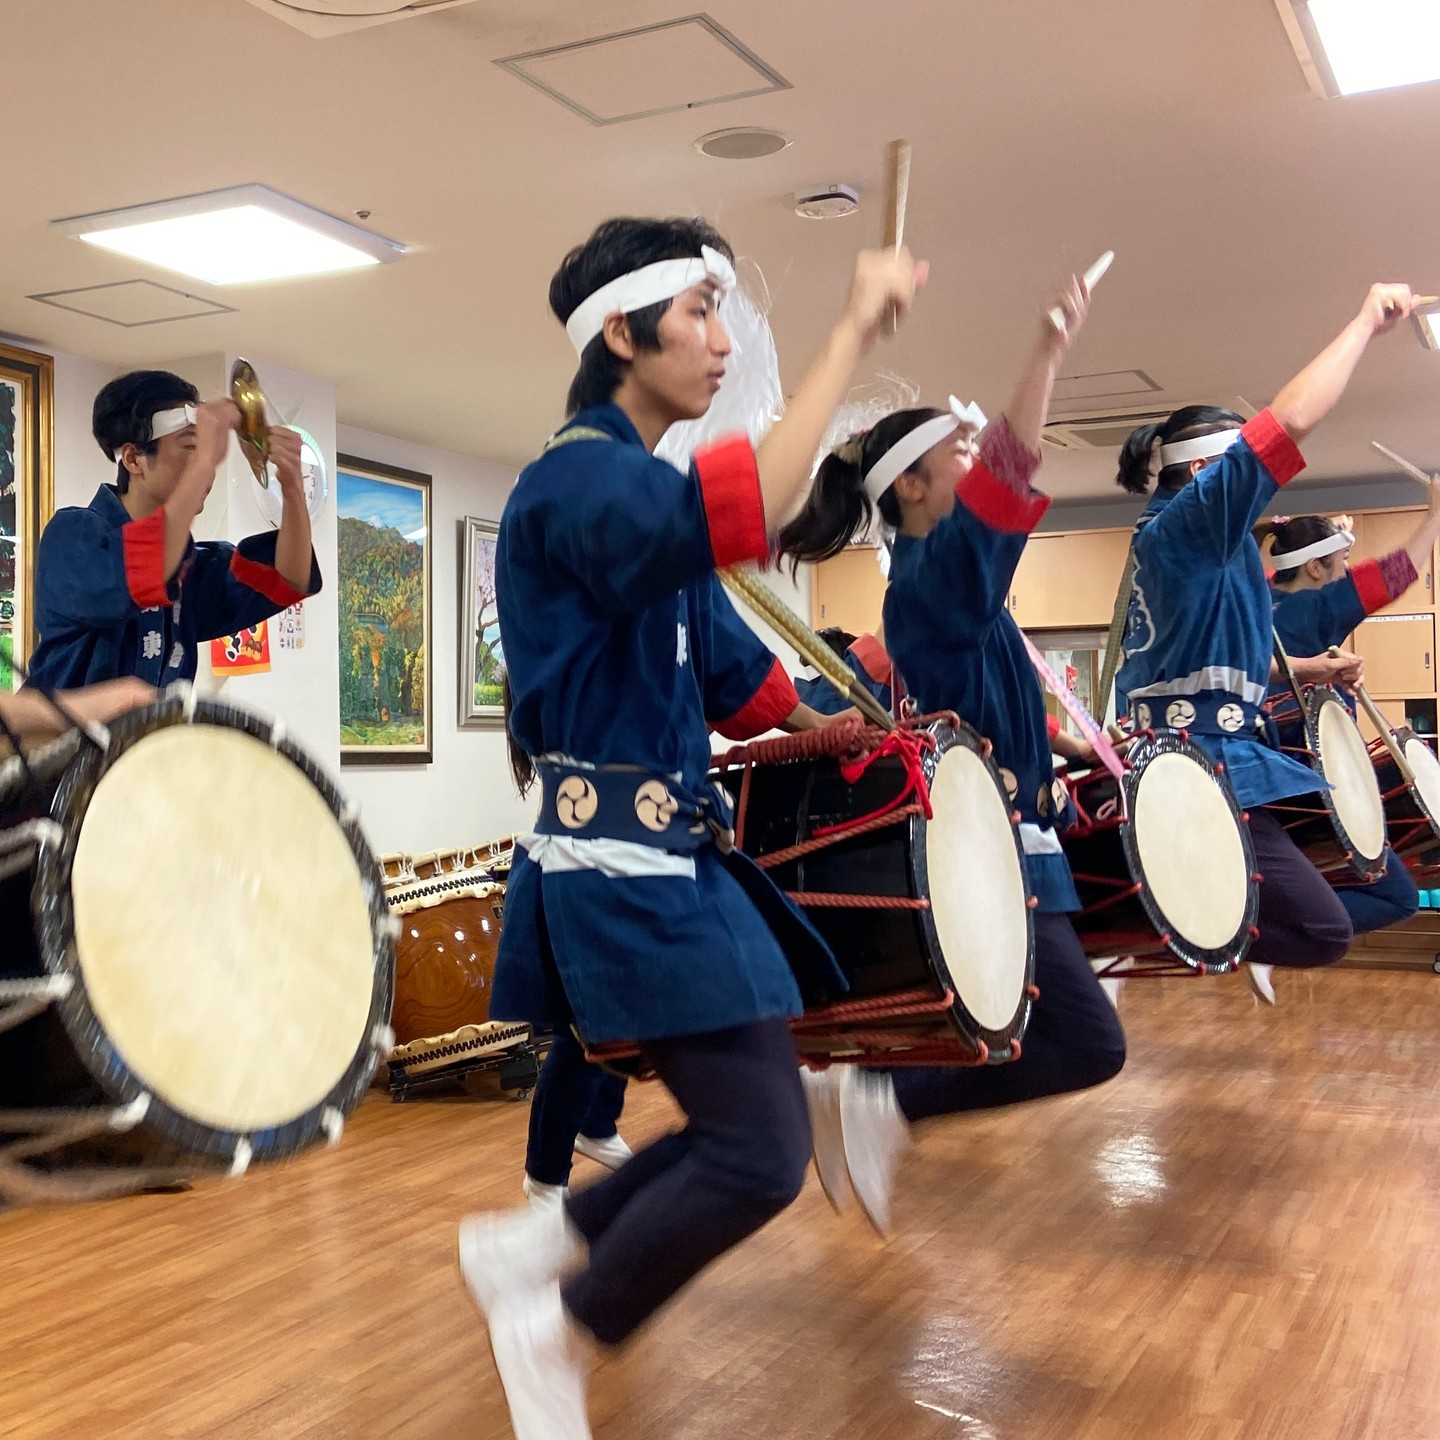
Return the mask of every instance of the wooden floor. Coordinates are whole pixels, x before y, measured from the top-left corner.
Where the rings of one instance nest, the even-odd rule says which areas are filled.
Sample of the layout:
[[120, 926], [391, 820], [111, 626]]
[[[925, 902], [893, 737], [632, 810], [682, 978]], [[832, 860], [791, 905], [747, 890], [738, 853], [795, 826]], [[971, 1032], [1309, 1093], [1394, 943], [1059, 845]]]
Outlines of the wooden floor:
[[[1259, 1010], [1240, 979], [1130, 983], [1122, 1007], [1132, 1045], [1128, 1070], [1104, 1090], [1004, 1113], [931, 1122], [903, 1169], [896, 1240], [882, 1249], [854, 1216], [834, 1219], [813, 1181], [795, 1208], [705, 1276], [594, 1381], [596, 1440], [1053, 1440], [1396, 1440], [1440, 1434], [1440, 980], [1412, 972], [1279, 975], [1280, 1009]], [[516, 1202], [526, 1107], [510, 1101], [390, 1103], [376, 1096], [353, 1118], [341, 1149], [181, 1195], [0, 1215], [0, 1436], [73, 1439], [488, 1440], [510, 1434], [482, 1327], [461, 1291], [451, 1261], [455, 1221], [464, 1210]], [[634, 1096], [624, 1131], [637, 1140], [669, 1123], [664, 1096], [649, 1086]]]

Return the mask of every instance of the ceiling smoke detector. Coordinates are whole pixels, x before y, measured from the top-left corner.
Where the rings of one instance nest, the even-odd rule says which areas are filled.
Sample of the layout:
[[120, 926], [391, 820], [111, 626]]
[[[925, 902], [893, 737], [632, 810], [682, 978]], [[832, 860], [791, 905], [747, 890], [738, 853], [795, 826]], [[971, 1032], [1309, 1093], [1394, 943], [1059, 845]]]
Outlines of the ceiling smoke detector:
[[779, 152], [791, 143], [790, 138], [778, 131], [756, 126], [742, 126], [717, 130], [702, 136], [693, 143], [698, 152], [714, 158], [729, 160], [750, 160], [762, 158]]
[[852, 187], [840, 184], [832, 184], [822, 187], [814, 187], [795, 192], [793, 203], [795, 212], [803, 218], [814, 220], [830, 220], [846, 217], [857, 213], [860, 207], [859, 193]]

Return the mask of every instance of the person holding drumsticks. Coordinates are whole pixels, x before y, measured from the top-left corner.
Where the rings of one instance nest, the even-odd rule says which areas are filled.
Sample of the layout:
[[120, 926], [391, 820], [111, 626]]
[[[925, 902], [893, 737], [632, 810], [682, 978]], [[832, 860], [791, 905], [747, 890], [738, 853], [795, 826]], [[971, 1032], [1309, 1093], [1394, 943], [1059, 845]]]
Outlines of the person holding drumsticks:
[[[872, 1223], [886, 1229], [891, 1184], [907, 1120], [1022, 1101], [1098, 1085], [1120, 1072], [1126, 1057], [1125, 1035], [1067, 915], [1081, 906], [1054, 824], [1052, 741], [1041, 685], [1007, 605], [1012, 577], [1029, 537], [1051, 502], [1033, 487], [1053, 381], [1088, 311], [1089, 294], [1082, 280], [1071, 276], [1042, 306], [1035, 345], [1003, 415], [975, 436], [967, 407], [899, 410], [849, 441], [822, 463], [808, 505], [781, 534], [780, 550], [794, 562], [830, 559], [870, 526], [875, 511], [893, 540], [883, 628], [896, 669], [919, 713], [951, 709], [993, 743], [996, 763], [1019, 812], [1029, 882], [1039, 904], [1034, 916], [1036, 1001], [1019, 1061], [996, 1066], [898, 1069], [892, 1073], [844, 1068], [808, 1079], [812, 1091], [830, 1090], [840, 1125], [817, 1125], [816, 1164], [833, 1198], [845, 1170]], [[862, 1144], [845, 1123], [855, 1094], [876, 1093], [894, 1116], [883, 1148]]]
[[200, 642], [249, 628], [320, 590], [322, 580], [311, 546], [310, 521], [303, 491], [300, 436], [287, 428], [271, 430], [271, 452], [285, 504], [279, 531], [249, 537], [236, 545], [218, 541], [194, 542], [191, 533], [241, 415], [230, 399], [201, 402], [194, 385], [167, 371], [137, 371], [112, 381], [99, 392], [93, 408], [93, 433], [103, 452], [118, 465], [116, 483], [101, 487], [89, 505], [58, 510], [40, 536], [35, 577], [35, 618], [41, 639], [29, 666], [34, 685], [62, 690], [127, 675], [159, 687], [195, 677]]
[[[1364, 619], [1398, 599], [1418, 578], [1419, 568], [1429, 561], [1440, 533], [1440, 480], [1431, 479], [1428, 513], [1405, 543], [1387, 554], [1348, 564], [1355, 537], [1349, 527], [1316, 515], [1264, 522], [1256, 530], [1267, 566], [1272, 569], [1273, 624], [1285, 650], [1293, 656], [1320, 656], [1346, 639]], [[1398, 923], [1418, 911], [1418, 891], [1406, 868], [1387, 847], [1385, 874], [1373, 884], [1343, 887], [1337, 892], [1357, 935]], [[1354, 713], [1354, 699], [1342, 690], [1342, 696]], [[1273, 688], [1272, 695], [1289, 693], [1284, 685]]]
[[[1248, 812], [1260, 886], [1259, 934], [1248, 956], [1257, 965], [1318, 966], [1340, 959], [1354, 931], [1345, 906], [1265, 805], [1316, 789], [1315, 773], [1266, 743], [1261, 706], [1276, 670], [1273, 654], [1272, 601], [1252, 528], [1275, 496], [1305, 465], [1298, 446], [1335, 406], [1372, 339], [1391, 330], [1416, 308], [1416, 299], [1405, 285], [1373, 285], [1360, 310], [1334, 341], [1280, 391], [1270, 407], [1247, 421], [1232, 411], [1206, 406], [1185, 406], [1160, 424], [1136, 428], [1121, 450], [1117, 483], [1132, 495], [1156, 490], [1137, 523], [1133, 544], [1134, 582], [1117, 682], [1120, 699], [1138, 728], [1181, 727], [1221, 763], [1237, 799]], [[1301, 679], [1343, 675], [1355, 662], [1321, 657]]]
[[720, 307], [736, 281], [729, 244], [703, 220], [619, 219], [604, 223], [566, 258], [551, 283], [550, 303], [580, 357], [563, 427], [521, 476], [502, 515], [497, 560], [500, 620], [513, 699], [510, 731], [545, 782], [541, 813], [512, 870], [490, 1015], [555, 1027], [573, 1023], [589, 1046], [634, 1040], [686, 1114], [686, 1129], [664, 1137], [556, 1211], [470, 1216], [459, 1227], [460, 1272], [485, 1318], [518, 1440], [586, 1440], [584, 1344], [619, 1345], [704, 1268], [783, 1210], [800, 1193], [809, 1156], [809, 1121], [788, 1019], [802, 1010], [794, 970], [810, 968], [832, 986], [844, 983], [824, 941], [754, 864], [733, 850], [728, 807], [709, 785], [711, 700], [701, 675], [719, 568], [769, 556], [775, 516], [791, 513], [809, 486], [813, 458], [859, 363], [892, 317], [903, 318], [926, 271], [902, 249], [860, 255], [842, 316], [778, 422], [756, 447], [742, 436], [700, 449], [686, 474], [653, 454], [670, 425], [706, 414], [732, 357]]

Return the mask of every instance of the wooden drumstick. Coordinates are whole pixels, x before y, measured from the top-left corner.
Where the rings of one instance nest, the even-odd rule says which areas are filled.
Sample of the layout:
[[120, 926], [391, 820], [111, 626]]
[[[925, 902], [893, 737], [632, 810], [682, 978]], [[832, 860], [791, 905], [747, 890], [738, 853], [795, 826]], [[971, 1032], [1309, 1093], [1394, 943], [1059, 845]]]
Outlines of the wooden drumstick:
[[[1391, 725], [1371, 697], [1363, 683], [1356, 683], [1354, 692], [1390, 753], [1407, 785], [1414, 785], [1414, 773], [1396, 740]], [[1343, 658], [1345, 653], [1337, 646], [1330, 646], [1327, 652], [1332, 658]]]
[[[1083, 279], [1087, 295], [1093, 292], [1094, 288], [1108, 270], [1114, 258], [1114, 250], [1106, 250], [1084, 274]], [[1064, 311], [1058, 306], [1050, 309], [1047, 315], [1057, 332], [1064, 334], [1066, 328]]]
[[1373, 448], [1397, 465], [1404, 473], [1419, 482], [1428, 486], [1432, 483], [1432, 477], [1423, 470], [1384, 445], [1377, 441], [1372, 440], [1371, 444]]
[[[904, 140], [896, 140], [889, 143], [886, 154], [885, 198], [886, 208], [883, 248], [897, 251], [903, 245], [911, 164], [911, 144]], [[884, 335], [888, 338], [894, 335], [898, 326], [898, 311], [892, 306], [883, 328]]]

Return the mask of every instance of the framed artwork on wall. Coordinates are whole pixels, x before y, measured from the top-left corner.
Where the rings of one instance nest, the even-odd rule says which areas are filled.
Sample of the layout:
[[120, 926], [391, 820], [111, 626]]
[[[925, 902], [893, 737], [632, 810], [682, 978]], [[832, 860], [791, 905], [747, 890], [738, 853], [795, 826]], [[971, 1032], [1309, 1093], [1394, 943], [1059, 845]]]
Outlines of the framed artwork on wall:
[[50, 357], [0, 343], [0, 691], [16, 689], [13, 660], [26, 661], [35, 643], [32, 601], [34, 564], [40, 532], [53, 510], [53, 361]]
[[459, 522], [461, 553], [461, 611], [459, 627], [459, 722], [462, 727], [480, 728], [504, 725], [503, 690], [505, 670], [498, 618], [496, 575], [497, 523], [468, 516]]
[[431, 594], [431, 476], [341, 454], [338, 458], [336, 484], [338, 535], [339, 684], [342, 764], [429, 764], [433, 757]]

